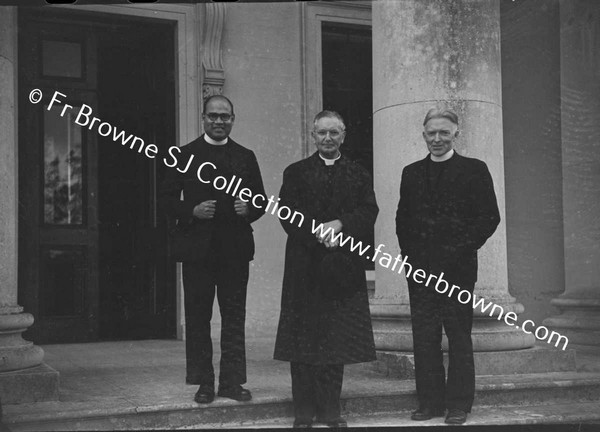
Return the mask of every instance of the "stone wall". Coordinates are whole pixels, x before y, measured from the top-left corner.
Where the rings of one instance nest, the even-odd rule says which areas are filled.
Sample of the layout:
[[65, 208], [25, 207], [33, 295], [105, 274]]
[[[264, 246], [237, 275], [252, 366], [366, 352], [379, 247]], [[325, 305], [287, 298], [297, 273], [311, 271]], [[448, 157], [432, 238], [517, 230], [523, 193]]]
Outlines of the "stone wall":
[[[225, 73], [224, 93], [235, 103], [236, 121], [231, 137], [255, 151], [260, 166], [267, 195], [278, 196], [285, 167], [301, 159], [303, 150], [301, 114], [302, 110], [300, 48], [300, 29], [299, 4], [268, 3], [264, 4], [239, 4], [228, 8], [223, 37], [223, 62]], [[254, 224], [256, 247], [255, 260], [251, 263], [247, 305], [247, 336], [275, 335], [279, 314], [286, 236], [276, 216], [267, 214]]]

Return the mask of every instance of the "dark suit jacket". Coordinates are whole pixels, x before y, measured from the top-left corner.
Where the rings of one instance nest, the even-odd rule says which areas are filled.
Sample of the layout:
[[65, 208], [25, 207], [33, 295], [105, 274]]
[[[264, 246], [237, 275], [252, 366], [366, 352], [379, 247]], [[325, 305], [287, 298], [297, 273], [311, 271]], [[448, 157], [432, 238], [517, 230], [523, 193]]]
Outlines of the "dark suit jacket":
[[[178, 165], [167, 170], [166, 177], [162, 185], [159, 198], [167, 214], [178, 220], [174, 233], [174, 249], [184, 245], [178, 243], [192, 244], [193, 248], [183, 247], [185, 256], [177, 259], [183, 261], [198, 261], [208, 254], [213, 236], [218, 236], [218, 242], [222, 247], [224, 252], [248, 261], [253, 260], [254, 250], [253, 230], [250, 224], [259, 218], [265, 213], [264, 209], [255, 207], [249, 202], [249, 215], [245, 217], [236, 215], [233, 206], [236, 197], [230, 195], [218, 194], [211, 181], [219, 175], [229, 179], [236, 175], [234, 183], [242, 179], [238, 192], [247, 187], [252, 191], [252, 195], [265, 194], [259, 167], [254, 153], [229, 138], [226, 164], [215, 163], [217, 170], [207, 166], [201, 171], [202, 178], [211, 182], [205, 184], [198, 179], [197, 172], [201, 164], [210, 160], [207, 153], [209, 145], [202, 136], [182, 147], [180, 154], [174, 153], [177, 157]], [[216, 199], [218, 195], [217, 214], [214, 219], [201, 220], [193, 216], [193, 210], [195, 206], [206, 200]], [[184, 174], [175, 168], [184, 170], [191, 155], [195, 155], [191, 164]], [[170, 165], [174, 162], [171, 156], [166, 158]]]
[[477, 159], [464, 157], [455, 152], [439, 179], [437, 191], [431, 190], [429, 183], [429, 167], [432, 162], [429, 155], [424, 159], [407, 166], [403, 169], [400, 191], [400, 199], [396, 216], [396, 231], [403, 256], [408, 256], [407, 261], [413, 266], [413, 270], [420, 268], [436, 276], [444, 271], [444, 279], [451, 283], [459, 285], [473, 283], [477, 280], [477, 251], [494, 232], [500, 221], [500, 217], [490, 173], [485, 163]]

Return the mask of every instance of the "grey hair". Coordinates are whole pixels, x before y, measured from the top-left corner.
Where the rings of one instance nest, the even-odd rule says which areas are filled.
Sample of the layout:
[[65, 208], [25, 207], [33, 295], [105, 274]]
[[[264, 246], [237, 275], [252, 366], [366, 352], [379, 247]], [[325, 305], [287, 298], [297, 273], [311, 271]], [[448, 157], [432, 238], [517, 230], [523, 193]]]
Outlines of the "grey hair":
[[344, 121], [341, 115], [335, 111], [325, 110], [323, 110], [316, 115], [314, 119], [314, 124], [316, 128], [316, 125], [317, 121], [323, 118], [335, 118], [341, 123], [342, 127], [342, 131], [345, 131], [346, 126]]
[[437, 108], [437, 107], [429, 110], [426, 115], [423, 124], [424, 127], [429, 120], [439, 118], [446, 118], [457, 126], [459, 125], [458, 116], [455, 111], [447, 108]]

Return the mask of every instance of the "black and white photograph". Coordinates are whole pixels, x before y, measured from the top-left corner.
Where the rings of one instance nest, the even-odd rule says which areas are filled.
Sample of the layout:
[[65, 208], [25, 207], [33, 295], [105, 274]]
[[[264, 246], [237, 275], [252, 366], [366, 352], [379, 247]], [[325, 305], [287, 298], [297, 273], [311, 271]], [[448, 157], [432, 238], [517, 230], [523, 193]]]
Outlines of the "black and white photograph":
[[0, 1], [0, 431], [308, 429], [423, 430], [465, 427], [477, 431], [600, 431], [600, 1], [588, 0], [5, 0]]

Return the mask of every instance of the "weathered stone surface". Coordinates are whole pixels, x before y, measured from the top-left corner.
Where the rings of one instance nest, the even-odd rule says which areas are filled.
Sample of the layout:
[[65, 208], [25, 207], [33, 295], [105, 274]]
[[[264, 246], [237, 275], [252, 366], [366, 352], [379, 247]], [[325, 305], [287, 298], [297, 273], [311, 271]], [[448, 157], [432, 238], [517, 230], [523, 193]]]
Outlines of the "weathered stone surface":
[[4, 405], [58, 400], [59, 373], [47, 365], [43, 364], [32, 368], [24, 369], [11, 372], [4, 372], [0, 373], [0, 398]]
[[[554, 372], [572, 372], [576, 370], [575, 350], [568, 350], [564, 351], [551, 348], [536, 347], [524, 350], [489, 352], [475, 352], [475, 363], [476, 375], [503, 375]], [[374, 370], [387, 376], [403, 379], [414, 379], [414, 357], [412, 352], [392, 352], [378, 351], [377, 356], [377, 361], [372, 363]], [[444, 365], [448, 365], [448, 354], [444, 353]]]
[[16, 110], [15, 100], [16, 46], [15, 40], [16, 34], [16, 8], [10, 7], [0, 7], [0, 136], [0, 197], [0, 261], [0, 308], [17, 305], [17, 189], [16, 180], [17, 176]]
[[[268, 400], [258, 400], [241, 404], [231, 401], [203, 406], [190, 403], [186, 406], [165, 404], [139, 407], [132, 406], [110, 407], [103, 401], [97, 401], [91, 406], [68, 412], [45, 410], [41, 412], [24, 412], [17, 416], [10, 412], [5, 421], [11, 431], [65, 430], [116, 430], [194, 428], [216, 428], [234, 425], [238, 427], [252, 427], [253, 423], [270, 419], [287, 418], [290, 425], [294, 414], [290, 397], [279, 397]], [[571, 373], [557, 374], [535, 374], [516, 376], [485, 377], [477, 385], [474, 412], [479, 413], [485, 412], [489, 406], [521, 405], [524, 409], [532, 405], [597, 401], [600, 397], [600, 376], [593, 374], [581, 376]], [[401, 423], [405, 412], [413, 408], [417, 403], [414, 387], [403, 381], [398, 381], [397, 390], [383, 393], [373, 389], [350, 395], [345, 393], [342, 398], [342, 412], [344, 416], [362, 416], [393, 412], [397, 414], [396, 424]]]
[[[271, 359], [272, 339], [248, 340], [248, 387], [253, 393], [253, 400], [248, 404], [217, 397], [212, 404], [201, 406], [192, 401], [197, 387], [185, 385], [185, 347], [182, 341], [147, 341], [57, 345], [44, 346], [48, 359], [61, 373], [61, 398], [57, 401], [4, 406], [4, 422], [13, 431], [56, 430], [102, 430], [200, 428], [251, 427], [256, 423], [278, 418], [287, 426], [292, 425], [292, 409], [289, 364]], [[600, 401], [600, 372], [591, 367], [588, 373], [571, 372], [495, 375], [478, 376], [473, 418], [479, 418], [479, 424], [494, 424], [496, 417], [489, 419], [485, 416], [490, 406], [517, 406], [526, 411], [533, 405], [571, 404], [578, 407], [584, 401]], [[395, 425], [402, 425], [407, 417], [406, 412], [414, 408], [417, 402], [414, 381], [387, 377], [372, 371], [365, 364], [346, 366], [342, 399], [343, 416], [378, 416], [382, 413], [395, 413]], [[585, 364], [591, 366], [598, 364], [599, 352], [591, 352]], [[557, 363], [571, 367], [572, 355], [566, 353], [566, 359], [557, 358]], [[516, 421], [515, 413], [510, 413], [503, 423]], [[518, 355], [522, 351], [514, 351], [506, 355]], [[524, 372], [528, 366], [523, 358]], [[491, 356], [500, 353], [485, 353]]]
[[[0, 377], [4, 378], [3, 372], [33, 367], [41, 364], [44, 350], [21, 338], [21, 333], [33, 324], [33, 315], [22, 312], [22, 308], [17, 305], [17, 196], [17, 160], [15, 87], [16, 83], [16, 36], [17, 32], [16, 7], [0, 7], [0, 84], [0, 156], [0, 239]], [[20, 394], [21, 387], [11, 388], [10, 397], [5, 397], [1, 391], [0, 396], [5, 404], [13, 400], [37, 398], [34, 393], [30, 398]], [[9, 387], [3, 386], [6, 392]]]
[[[475, 293], [503, 307], [505, 311], [523, 312], [523, 308], [508, 291], [505, 207], [500, 50], [500, 13], [498, 1], [480, 0], [469, 1], [417, 0], [373, 2], [374, 164], [374, 182], [380, 211], [375, 230], [375, 242], [385, 245], [384, 251], [395, 257], [399, 252], [395, 231], [394, 217], [399, 197], [400, 174], [403, 167], [426, 156], [427, 150], [422, 138], [422, 122], [426, 112], [441, 101], [452, 107], [459, 113], [461, 135], [455, 147], [460, 154], [485, 160], [492, 176], [502, 220], [495, 233], [479, 251], [479, 272]], [[411, 351], [412, 347], [408, 293], [404, 276], [376, 264], [376, 292], [371, 302], [377, 348], [381, 350]], [[474, 351], [516, 350], [533, 346], [535, 338], [494, 318], [475, 318], [473, 329]]]

